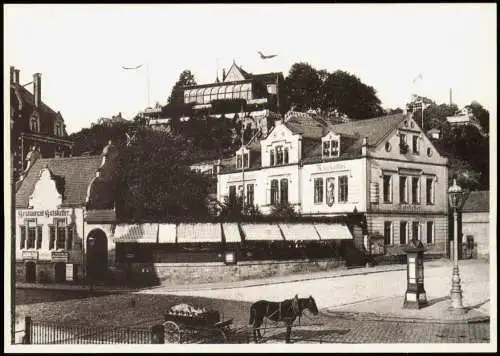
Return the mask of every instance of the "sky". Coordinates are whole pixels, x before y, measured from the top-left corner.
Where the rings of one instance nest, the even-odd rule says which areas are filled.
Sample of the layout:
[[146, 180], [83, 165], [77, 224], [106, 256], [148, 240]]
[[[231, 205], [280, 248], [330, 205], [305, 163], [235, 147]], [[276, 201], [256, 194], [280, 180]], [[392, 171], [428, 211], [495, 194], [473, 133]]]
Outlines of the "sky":
[[[476, 99], [496, 118], [496, 4], [313, 4], [257, 4], [249, 5], [221, 4], [99, 5], [70, 4], [62, 5], [4, 4], [4, 74], [7, 79], [10, 65], [20, 69], [20, 84], [31, 83], [33, 73], [40, 72], [42, 76], [42, 101], [63, 115], [68, 133], [76, 132], [103, 117], [110, 117], [120, 112], [126, 118], [131, 118], [150, 104], [165, 104], [172, 87], [184, 69], [190, 69], [199, 84], [213, 82], [223, 68], [229, 69], [233, 60], [251, 74], [280, 71], [286, 76], [293, 63], [306, 62], [319, 69], [348, 71], [375, 88], [384, 108], [404, 107], [413, 93], [424, 95], [439, 103], [449, 103], [451, 87], [453, 103], [461, 107]], [[256, 51], [279, 56], [263, 61]], [[123, 70], [122, 66], [131, 66], [144, 65], [136, 70]], [[422, 79], [413, 80], [420, 74]]]

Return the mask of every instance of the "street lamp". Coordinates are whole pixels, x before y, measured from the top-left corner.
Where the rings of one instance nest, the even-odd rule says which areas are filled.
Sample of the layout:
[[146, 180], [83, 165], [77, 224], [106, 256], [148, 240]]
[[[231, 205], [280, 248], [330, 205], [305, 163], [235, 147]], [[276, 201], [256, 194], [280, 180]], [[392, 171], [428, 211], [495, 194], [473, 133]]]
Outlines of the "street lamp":
[[463, 309], [462, 298], [461, 279], [460, 279], [458, 263], [458, 211], [461, 211], [469, 193], [463, 191], [461, 187], [457, 185], [455, 178], [453, 184], [448, 190], [449, 203], [452, 210], [453, 210], [454, 224], [454, 248], [453, 252], [454, 258], [454, 264], [452, 276], [452, 285], [450, 293], [452, 305], [452, 308], [457, 309]]

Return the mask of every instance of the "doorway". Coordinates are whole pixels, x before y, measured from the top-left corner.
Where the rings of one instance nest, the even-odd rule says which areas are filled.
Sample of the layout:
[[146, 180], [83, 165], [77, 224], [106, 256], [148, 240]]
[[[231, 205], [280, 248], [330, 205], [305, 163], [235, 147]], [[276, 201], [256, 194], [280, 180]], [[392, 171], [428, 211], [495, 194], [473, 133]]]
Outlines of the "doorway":
[[87, 271], [87, 276], [96, 281], [102, 281], [107, 277], [108, 261], [108, 250], [106, 233], [99, 229], [95, 229], [88, 234], [86, 243]]
[[36, 281], [36, 264], [33, 262], [27, 262], [25, 265], [25, 281], [28, 283], [35, 283]]

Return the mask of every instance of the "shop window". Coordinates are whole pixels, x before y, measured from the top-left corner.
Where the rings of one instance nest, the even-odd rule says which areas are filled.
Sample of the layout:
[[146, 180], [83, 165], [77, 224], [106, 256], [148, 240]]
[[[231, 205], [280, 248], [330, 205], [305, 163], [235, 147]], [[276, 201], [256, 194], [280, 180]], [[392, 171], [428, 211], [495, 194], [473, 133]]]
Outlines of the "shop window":
[[427, 221], [427, 232], [426, 241], [429, 245], [430, 244], [434, 243], [434, 222], [432, 221]]
[[392, 203], [392, 176], [390, 175], [384, 175], [383, 178], [383, 195], [384, 203]]
[[279, 183], [277, 179], [273, 179], [271, 182], [271, 205], [277, 205], [279, 200], [278, 201], [279, 193], [278, 189]]
[[317, 204], [322, 203], [323, 201], [323, 194], [324, 190], [323, 185], [323, 178], [318, 178], [314, 179], [314, 203]]
[[53, 250], [55, 246], [56, 234], [56, 229], [55, 225], [49, 225], [49, 250]]
[[33, 249], [35, 248], [36, 238], [37, 229], [36, 220], [32, 220], [34, 221], [28, 221], [28, 232], [26, 248], [29, 249]]
[[339, 202], [347, 202], [348, 200], [348, 176], [344, 175], [339, 177], [339, 196], [338, 198]]
[[26, 244], [26, 226], [24, 225], [20, 225], [20, 248], [21, 250], [25, 248]]
[[288, 180], [286, 179], [281, 179], [280, 184], [280, 202], [281, 204], [285, 204], [288, 203]]
[[420, 202], [420, 181], [419, 177], [412, 177], [412, 203], [415, 204], [419, 204]]
[[407, 243], [408, 226], [408, 222], [406, 221], [401, 221], [400, 224], [400, 244], [403, 245]]
[[392, 233], [393, 229], [392, 228], [392, 222], [390, 221], [384, 221], [384, 244], [387, 245], [391, 245], [393, 240]]

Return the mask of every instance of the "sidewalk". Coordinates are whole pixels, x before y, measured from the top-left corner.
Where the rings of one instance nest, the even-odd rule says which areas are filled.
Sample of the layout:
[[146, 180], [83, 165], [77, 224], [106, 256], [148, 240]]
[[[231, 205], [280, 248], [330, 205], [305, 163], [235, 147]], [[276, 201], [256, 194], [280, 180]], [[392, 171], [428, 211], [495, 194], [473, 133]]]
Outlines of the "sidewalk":
[[420, 309], [403, 309], [404, 295], [402, 296], [393, 296], [373, 299], [342, 306], [329, 308], [324, 311], [326, 315], [340, 318], [362, 320], [373, 320], [396, 321], [423, 323], [439, 323], [446, 324], [488, 322], [490, 319], [488, 311], [489, 307], [489, 300], [484, 304], [476, 306], [466, 307], [461, 311], [457, 311], [451, 308], [451, 302], [449, 297], [443, 297], [432, 300], [428, 300], [429, 305]]
[[[139, 292], [143, 290], [152, 290], [161, 289], [164, 293], [198, 290], [213, 290], [239, 288], [251, 287], [295, 282], [319, 279], [344, 277], [345, 276], [363, 275], [386, 272], [406, 270], [406, 265], [384, 265], [380, 266], [352, 268], [348, 269], [340, 269], [322, 272], [318, 272], [288, 275], [228, 282], [221, 282], [193, 284], [165, 284], [156, 286], [136, 288], [99, 285], [94, 286], [93, 290], [97, 292]], [[28, 289], [62, 290], [73, 291], [83, 290], [88, 291], [90, 290], [89, 286], [51, 283], [44, 284], [40, 283], [34, 283], [16, 282], [15, 288]], [[431, 263], [437, 263], [433, 260]]]

